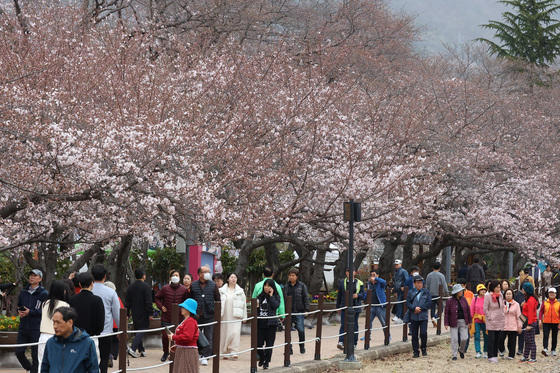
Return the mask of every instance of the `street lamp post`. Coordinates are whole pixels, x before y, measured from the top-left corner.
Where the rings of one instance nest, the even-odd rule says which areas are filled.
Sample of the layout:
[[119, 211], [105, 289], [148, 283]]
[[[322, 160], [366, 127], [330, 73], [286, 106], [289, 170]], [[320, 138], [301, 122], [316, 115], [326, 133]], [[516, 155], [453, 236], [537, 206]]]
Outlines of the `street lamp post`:
[[[354, 283], [353, 272], [354, 271], [353, 264], [354, 236], [354, 222], [357, 222], [361, 221], [361, 204], [351, 199], [350, 202], [344, 202], [344, 220], [349, 222], [349, 244], [347, 252], [347, 263], [349, 271], [348, 285], [347, 288], [349, 292], [352, 292], [352, 284]], [[346, 341], [346, 356], [345, 361], [356, 361], [354, 354], [354, 317], [355, 311], [351, 305], [353, 305], [353, 293], [350, 293], [348, 298], [349, 300], [347, 305], [346, 316], [347, 320]]]

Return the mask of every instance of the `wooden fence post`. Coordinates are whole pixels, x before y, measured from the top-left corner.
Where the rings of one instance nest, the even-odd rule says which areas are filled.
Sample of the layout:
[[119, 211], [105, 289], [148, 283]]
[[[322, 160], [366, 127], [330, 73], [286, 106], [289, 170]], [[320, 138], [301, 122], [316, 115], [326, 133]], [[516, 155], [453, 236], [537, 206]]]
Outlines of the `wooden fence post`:
[[[125, 308], [121, 308], [119, 316], [119, 331], [122, 331], [122, 334], [118, 335], [119, 341], [119, 369], [122, 373], [126, 373], [127, 354], [128, 332], [127, 334], [128, 322], [128, 310]], [[111, 336], [106, 338], [112, 338]]]
[[293, 351], [291, 340], [292, 316], [291, 317], [292, 311], [292, 300], [293, 302], [292, 296], [287, 296], [285, 300], [286, 300], [285, 305], [285, 313], [287, 313], [285, 320], [285, 341], [286, 345], [284, 347], [284, 367], [290, 367], [290, 352]]
[[213, 332], [213, 354], [216, 356], [213, 358], [212, 373], [219, 373], [220, 357], [220, 348], [221, 326], [221, 301], [215, 301], [214, 308], [214, 320], [218, 322], [214, 325]]
[[[180, 317], [180, 312], [179, 307], [177, 303], [173, 303], [171, 306], [171, 324], [175, 326], [175, 330], [177, 326], [178, 326]], [[169, 347], [171, 364], [169, 366], [169, 373], [173, 373], [174, 358], [175, 354], [175, 353], [171, 351], [171, 347], [172, 345], [173, 347], [174, 343], [171, 339], [169, 341], [170, 345]]]
[[317, 360], [321, 360], [321, 347], [322, 329], [323, 317], [324, 303], [324, 299], [323, 294], [319, 294], [318, 303], [318, 308], [319, 310], [317, 318], [316, 333], [316, 338], [318, 338], [318, 340], [316, 340], [315, 349], [315, 354], [314, 359]]
[[252, 315], [251, 324], [251, 356], [250, 373], [257, 373], [257, 330], [258, 326], [257, 319], [257, 299], [252, 297], [251, 302], [251, 317]]
[[386, 307], [385, 324], [386, 328], [384, 330], [383, 328], [385, 340], [384, 341], [384, 345], [389, 345], [390, 341], [390, 334], [391, 312], [391, 293], [389, 288], [386, 288], [386, 295], [387, 303]]
[[403, 299], [405, 303], [402, 304], [403, 309], [403, 339], [402, 337], [403, 342], [406, 342], [408, 338], [408, 323], [404, 321], [405, 318], [406, 320], [406, 315], [409, 311], [407, 305], [406, 307], [406, 301], [408, 293], [408, 286], [405, 286], [404, 289]]
[[367, 350], [369, 349], [370, 345], [371, 334], [370, 323], [372, 323], [371, 316], [373, 293], [371, 289], [367, 291], [367, 297], [366, 299], [367, 305], [365, 309], [366, 311], [365, 320], [366, 318], [366, 324], [365, 329], [367, 329], [365, 333], [364, 342], [364, 349]]
[[441, 335], [441, 329], [443, 314], [442, 316], [443, 310], [443, 295], [444, 297], [443, 289], [443, 285], [440, 284], [438, 290], [439, 294], [438, 305], [437, 307], [438, 311], [437, 328], [436, 333], [437, 335]]

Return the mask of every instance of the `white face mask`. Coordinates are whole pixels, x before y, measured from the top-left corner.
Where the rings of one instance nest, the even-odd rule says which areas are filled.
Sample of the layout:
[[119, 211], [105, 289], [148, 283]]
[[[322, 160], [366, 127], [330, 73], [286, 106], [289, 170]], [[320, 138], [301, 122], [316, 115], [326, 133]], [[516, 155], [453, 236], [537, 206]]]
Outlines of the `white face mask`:
[[204, 279], [207, 281], [210, 281], [212, 278], [211, 274], [208, 272], [207, 271], [204, 275]]
[[172, 276], [171, 279], [171, 283], [176, 284], [178, 284], [180, 280], [181, 279], [177, 276]]

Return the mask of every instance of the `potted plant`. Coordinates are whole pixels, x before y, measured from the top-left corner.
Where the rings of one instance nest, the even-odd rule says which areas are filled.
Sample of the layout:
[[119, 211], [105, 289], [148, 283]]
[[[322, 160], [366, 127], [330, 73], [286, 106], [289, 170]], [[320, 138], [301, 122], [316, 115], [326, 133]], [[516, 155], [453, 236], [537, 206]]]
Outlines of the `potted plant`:
[[17, 333], [19, 326], [20, 320], [18, 316], [10, 316], [0, 315], [0, 344], [17, 344]]

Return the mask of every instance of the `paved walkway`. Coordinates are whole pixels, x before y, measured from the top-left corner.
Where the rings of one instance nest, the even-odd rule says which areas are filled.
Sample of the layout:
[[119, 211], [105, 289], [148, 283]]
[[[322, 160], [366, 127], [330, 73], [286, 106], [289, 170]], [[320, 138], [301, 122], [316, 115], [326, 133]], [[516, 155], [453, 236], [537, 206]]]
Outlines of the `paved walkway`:
[[[220, 362], [220, 372], [234, 372], [239, 373], [246, 372], [250, 372], [250, 353], [241, 354], [238, 360], [228, 360], [222, 359]], [[163, 352], [159, 349], [148, 349], [146, 352], [147, 356], [143, 358], [129, 358], [129, 368], [136, 368], [160, 364], [160, 358]], [[315, 342], [310, 342], [306, 344], [306, 354], [300, 354], [298, 346], [294, 346], [294, 355], [291, 356], [291, 363], [313, 360], [315, 348]], [[336, 348], [337, 338], [322, 340], [321, 357], [324, 359], [330, 358], [342, 352]], [[283, 366], [284, 358], [284, 348], [280, 347], [273, 351], [270, 367], [279, 367]], [[323, 325], [322, 332], [323, 336], [329, 336], [339, 334], [339, 325]], [[397, 326], [391, 323], [392, 340], [398, 341], [402, 340], [403, 329], [401, 324]], [[374, 330], [373, 336], [372, 346], [383, 344], [384, 336], [382, 330]], [[241, 338], [240, 351], [250, 348], [250, 336], [244, 334]], [[168, 365], [164, 367], [154, 368], [142, 371], [153, 373], [167, 373], [169, 370]], [[278, 332], [276, 336], [275, 345], [284, 343], [284, 332]], [[311, 339], [315, 337], [316, 329], [306, 329], [306, 340]], [[212, 372], [212, 362], [206, 367], [201, 366], [200, 373], [208, 373]], [[6, 369], [6, 373], [24, 373], [23, 369]], [[361, 316], [359, 329], [364, 329], [365, 318]], [[356, 349], [364, 349], [364, 341], [359, 341]], [[435, 334], [436, 330], [429, 323], [429, 334]], [[109, 368], [109, 373], [118, 370], [117, 363], [114, 368]], [[292, 340], [297, 340], [297, 332], [292, 332]], [[373, 324], [374, 328], [381, 326], [376, 319]], [[364, 333], [360, 333], [360, 337], [363, 337]]]

